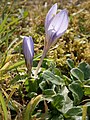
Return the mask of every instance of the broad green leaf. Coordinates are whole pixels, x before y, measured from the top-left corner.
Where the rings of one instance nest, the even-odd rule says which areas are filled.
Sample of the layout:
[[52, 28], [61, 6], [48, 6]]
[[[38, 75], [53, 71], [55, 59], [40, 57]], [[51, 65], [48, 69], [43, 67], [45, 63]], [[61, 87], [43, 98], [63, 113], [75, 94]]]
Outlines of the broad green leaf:
[[43, 91], [43, 95], [45, 95], [47, 97], [52, 97], [50, 96], [55, 95], [55, 91], [52, 89], [47, 89]]
[[58, 115], [53, 116], [50, 120], [64, 120], [64, 118], [62, 114], [58, 116]]
[[89, 85], [90, 83], [90, 79], [87, 80], [86, 81], [85, 79], [84, 84]]
[[29, 93], [30, 92], [36, 92], [38, 88], [37, 83], [38, 82], [34, 79], [27, 79], [24, 84], [25, 87], [27, 92]]
[[81, 62], [78, 67], [79, 67], [80, 70], [83, 71], [84, 75], [84, 78], [85, 80], [90, 79], [90, 65], [88, 63], [82, 62]]
[[86, 95], [90, 95], [90, 86], [88, 85], [84, 85], [84, 94]]
[[44, 90], [44, 89], [46, 85], [46, 81], [42, 81], [39, 85], [39, 87], [42, 89], [40, 90]]
[[1, 90], [0, 92], [0, 100], [4, 114], [4, 119], [7, 120], [8, 120], [8, 114], [6, 104], [2, 95]]
[[81, 100], [83, 96], [83, 88], [77, 83], [73, 82], [73, 83], [69, 85], [69, 89], [72, 93], [74, 99], [74, 103], [75, 105], [79, 104], [79, 103]]
[[65, 75], [63, 75], [63, 78], [67, 86], [69, 83], [71, 83], [72, 80], [70, 78]]
[[66, 62], [67, 62], [67, 63], [70, 68], [70, 69], [74, 68], [74, 62], [70, 59], [68, 58]]
[[82, 110], [81, 107], [74, 107], [70, 109], [65, 113], [65, 116], [76, 116], [80, 114], [81, 112], [82, 114]]
[[55, 75], [61, 76], [61, 72], [58, 68], [54, 68], [54, 71]]
[[43, 76], [44, 79], [49, 81], [54, 84], [59, 85], [63, 84], [63, 80], [60, 76], [54, 75], [50, 70], [49, 72], [48, 70], [44, 72], [42, 76]]
[[31, 100], [28, 104], [24, 113], [24, 120], [31, 120], [32, 116], [32, 114], [34, 111], [39, 102], [42, 100], [42, 95], [38, 95], [37, 97], [31, 99]]
[[81, 81], [85, 80], [84, 79], [84, 73], [78, 68], [74, 68], [72, 69], [71, 70], [71, 74], [76, 78]]
[[62, 108], [65, 101], [64, 100], [64, 96], [59, 94], [57, 94], [51, 98], [53, 99], [52, 104], [57, 110], [61, 111], [61, 107]]

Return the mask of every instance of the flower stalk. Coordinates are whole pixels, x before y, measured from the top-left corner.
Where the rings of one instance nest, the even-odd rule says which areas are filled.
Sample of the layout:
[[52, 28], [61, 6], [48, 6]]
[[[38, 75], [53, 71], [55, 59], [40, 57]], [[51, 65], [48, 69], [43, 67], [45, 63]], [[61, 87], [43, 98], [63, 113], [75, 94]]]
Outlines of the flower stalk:
[[47, 51], [46, 47], [45, 49], [44, 47], [42, 55], [39, 62], [35, 72], [34, 77], [36, 78], [40, 67], [41, 67], [43, 61], [46, 55]]

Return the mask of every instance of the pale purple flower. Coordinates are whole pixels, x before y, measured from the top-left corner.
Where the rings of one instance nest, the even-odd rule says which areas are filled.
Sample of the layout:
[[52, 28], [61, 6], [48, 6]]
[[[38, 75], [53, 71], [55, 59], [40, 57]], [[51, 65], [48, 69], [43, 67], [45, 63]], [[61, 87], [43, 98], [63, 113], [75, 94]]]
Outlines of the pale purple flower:
[[58, 14], [57, 11], [57, 3], [53, 5], [50, 9], [46, 16], [45, 23], [45, 33], [46, 33], [44, 48], [42, 56], [39, 62], [35, 73], [35, 77], [36, 77], [38, 72], [43, 60], [49, 49], [57, 40], [57, 39], [63, 35], [67, 29], [68, 25], [68, 15], [67, 10], [63, 9], [65, 10], [61, 10]]
[[26, 65], [28, 70], [31, 70], [32, 66], [33, 59], [34, 55], [34, 45], [33, 40], [31, 36], [29, 37], [25, 36], [23, 40], [23, 52], [25, 59]]
[[54, 42], [55, 43], [57, 39], [63, 35], [67, 29], [68, 25], [68, 14], [66, 9], [62, 10], [58, 13], [57, 12], [57, 3], [53, 5], [49, 11], [46, 16], [45, 25], [45, 31], [46, 33], [45, 46], [48, 50]]

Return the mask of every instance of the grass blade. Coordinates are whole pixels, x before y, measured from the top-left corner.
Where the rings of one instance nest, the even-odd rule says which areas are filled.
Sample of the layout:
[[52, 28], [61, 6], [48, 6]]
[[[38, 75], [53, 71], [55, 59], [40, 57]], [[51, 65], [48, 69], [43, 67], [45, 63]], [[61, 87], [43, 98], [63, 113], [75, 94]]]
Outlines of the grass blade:
[[42, 98], [42, 95], [38, 95], [37, 97], [31, 99], [31, 100], [28, 104], [26, 108], [26, 110], [24, 116], [24, 120], [31, 120], [32, 114], [38, 104]]
[[7, 120], [8, 120], [8, 114], [6, 106], [6, 104], [2, 95], [1, 90], [0, 93], [0, 100], [4, 114], [4, 119]]

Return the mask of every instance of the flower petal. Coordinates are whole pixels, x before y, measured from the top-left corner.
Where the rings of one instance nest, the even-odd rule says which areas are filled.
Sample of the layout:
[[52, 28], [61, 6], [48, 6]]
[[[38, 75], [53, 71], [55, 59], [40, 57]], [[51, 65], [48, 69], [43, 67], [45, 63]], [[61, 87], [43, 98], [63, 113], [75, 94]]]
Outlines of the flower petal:
[[45, 30], [46, 32], [51, 21], [54, 16], [55, 14], [56, 16], [57, 8], [57, 3], [55, 3], [50, 9], [46, 16], [45, 23]]
[[48, 30], [48, 33], [46, 37], [47, 41], [48, 47], [51, 46], [52, 42], [53, 42], [56, 35], [56, 32], [53, 30]]
[[54, 38], [51, 40], [55, 40], [59, 38], [66, 30], [68, 26], [68, 15], [66, 10], [63, 10], [57, 14], [53, 19], [50, 24], [48, 28], [48, 32], [47, 32], [50, 36], [49, 31], [53, 31], [54, 33], [52, 38]]
[[68, 26], [69, 19], [68, 18], [68, 14], [66, 10], [62, 10], [62, 20], [61, 25], [60, 25], [58, 30], [57, 33], [57, 37], [59, 37], [67, 30]]

